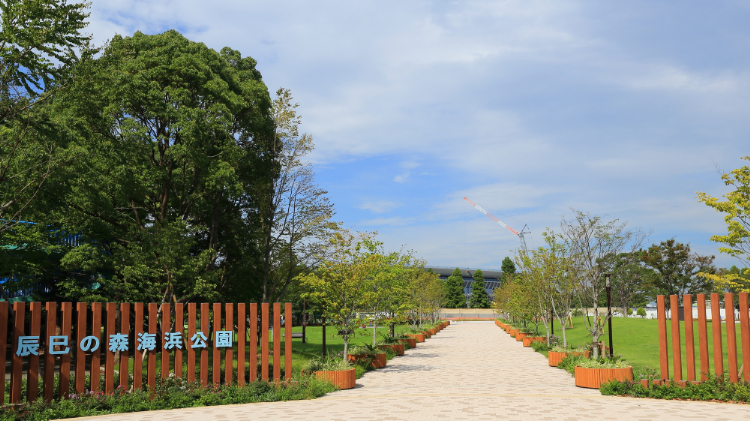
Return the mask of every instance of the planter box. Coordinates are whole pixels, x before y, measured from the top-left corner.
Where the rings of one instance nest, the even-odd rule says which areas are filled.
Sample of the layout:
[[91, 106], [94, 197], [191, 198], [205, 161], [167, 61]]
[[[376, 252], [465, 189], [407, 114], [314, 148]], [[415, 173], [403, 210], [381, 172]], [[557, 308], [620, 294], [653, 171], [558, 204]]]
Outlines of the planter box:
[[422, 333], [425, 337], [426, 338], [431, 338], [431, 336], [432, 336], [430, 332], [426, 330], [427, 331], [423, 331]]
[[412, 348], [416, 348], [417, 346], [417, 339], [415, 338], [409, 338], [407, 339], [400, 339], [398, 340], [402, 343], [408, 343], [411, 349]]
[[419, 334], [408, 334], [407, 336], [411, 338], [416, 339], [417, 342], [425, 342], [425, 335], [421, 333]]
[[515, 336], [515, 337], [517, 341], [521, 341], [526, 337], [527, 333], [518, 332]]
[[519, 334], [519, 330], [515, 329], [511, 329], [508, 333], [509, 333], [511, 337], [515, 337], [518, 332]]
[[381, 354], [372, 355], [362, 354], [350, 354], [346, 356], [348, 360], [356, 363], [357, 361], [364, 360], [370, 360], [369, 366], [375, 368], [382, 368], [386, 366], [387, 359], [385, 353]]
[[356, 375], [356, 371], [353, 367], [352, 369], [337, 371], [319, 371], [315, 372], [316, 378], [326, 380], [330, 382], [340, 389], [349, 389], [355, 387]]
[[431, 335], [435, 335], [437, 332], [438, 331], [434, 328], [430, 328], [432, 329], [429, 329], [429, 331]]
[[577, 366], [575, 368], [575, 386], [587, 388], [598, 388], [604, 383], [614, 380], [624, 381], [628, 380], [633, 381], [633, 371], [632, 367], [622, 368], [584, 368]]
[[543, 337], [534, 337], [526, 336], [523, 340], [523, 346], [528, 347], [530, 346], [532, 342], [545, 342], [547, 338]]
[[586, 351], [582, 353], [580, 352], [557, 352], [549, 351], [548, 356], [549, 366], [556, 366], [568, 355], [578, 356], [582, 355], [586, 358], [590, 358], [590, 351]]
[[403, 344], [385, 344], [378, 347], [382, 349], [389, 348], [394, 351], [397, 355], [402, 356], [405, 352], [405, 348]]

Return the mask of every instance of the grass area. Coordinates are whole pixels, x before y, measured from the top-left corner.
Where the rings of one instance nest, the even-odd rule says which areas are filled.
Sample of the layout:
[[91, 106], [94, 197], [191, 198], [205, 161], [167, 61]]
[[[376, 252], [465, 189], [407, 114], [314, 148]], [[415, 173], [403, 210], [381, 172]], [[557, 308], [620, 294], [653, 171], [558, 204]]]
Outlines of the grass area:
[[[656, 319], [631, 318], [612, 318], [613, 347], [615, 355], [620, 355], [636, 369], [659, 369], [660, 365], [658, 326]], [[584, 326], [584, 317], [573, 317], [573, 328], [567, 328], [566, 333], [568, 343], [574, 346], [581, 346], [591, 342], [591, 336]], [[680, 322], [681, 339], [682, 379], [687, 377], [687, 366], [684, 322]], [[712, 326], [709, 320], [707, 327], [709, 370], [709, 375], [713, 375], [714, 371], [712, 336]], [[698, 324], [696, 320], [693, 327], [695, 350], [696, 373], [700, 373], [700, 365], [698, 331]], [[722, 353], [724, 371], [728, 368], [726, 337], [726, 325], [722, 322]], [[671, 322], [667, 321], [667, 329], [670, 375], [674, 376], [672, 359]], [[741, 345], [739, 324], [736, 324], [736, 331], [738, 355], [741, 360]], [[562, 337], [562, 331], [559, 323], [555, 320], [554, 329], [556, 336]], [[604, 335], [599, 340], [608, 345], [608, 332], [605, 325]], [[540, 324], [540, 335], [546, 335], [546, 330]]]

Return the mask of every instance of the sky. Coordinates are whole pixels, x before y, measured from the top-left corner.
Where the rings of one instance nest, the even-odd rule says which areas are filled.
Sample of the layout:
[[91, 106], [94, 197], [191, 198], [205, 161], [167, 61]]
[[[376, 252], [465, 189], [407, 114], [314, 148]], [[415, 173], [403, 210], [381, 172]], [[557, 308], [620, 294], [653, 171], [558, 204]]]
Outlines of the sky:
[[495, 268], [520, 245], [519, 239], [462, 200], [466, 196], [516, 230], [528, 225], [527, 244], [540, 247], [544, 228], [559, 229], [561, 218], [572, 216], [571, 208], [652, 232], [646, 245], [672, 238], [691, 245], [695, 252], [717, 256], [716, 265], [727, 267], [740, 262], [721, 253], [709, 237], [727, 232], [723, 215], [696, 201], [696, 191], [719, 197], [729, 191], [719, 174], [747, 164], [750, 102], [750, 3], [741, 1], [494, 1], [372, 1], [92, 0], [89, 31], [99, 45], [116, 34], [128, 36], [137, 31], [153, 35], [171, 29], [217, 50], [227, 46], [255, 59], [271, 94], [281, 87], [291, 90], [303, 120], [301, 130], [314, 136], [316, 148], [311, 157], [318, 182], [336, 205], [336, 219], [355, 231], [377, 231], [387, 250], [412, 250], [430, 265]]

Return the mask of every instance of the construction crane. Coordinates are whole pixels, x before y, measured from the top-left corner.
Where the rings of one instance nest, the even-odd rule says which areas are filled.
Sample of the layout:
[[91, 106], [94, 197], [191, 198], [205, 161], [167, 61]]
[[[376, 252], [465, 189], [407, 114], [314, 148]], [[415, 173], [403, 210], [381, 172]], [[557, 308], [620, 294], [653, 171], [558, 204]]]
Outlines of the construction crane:
[[494, 221], [514, 234], [519, 237], [521, 243], [524, 250], [527, 250], [524, 234], [530, 234], [530, 231], [527, 230], [527, 225], [524, 225], [523, 229], [520, 232], [515, 230], [485, 210], [480, 206], [470, 200], [466, 197], [463, 198], [478, 210], [490, 218]]

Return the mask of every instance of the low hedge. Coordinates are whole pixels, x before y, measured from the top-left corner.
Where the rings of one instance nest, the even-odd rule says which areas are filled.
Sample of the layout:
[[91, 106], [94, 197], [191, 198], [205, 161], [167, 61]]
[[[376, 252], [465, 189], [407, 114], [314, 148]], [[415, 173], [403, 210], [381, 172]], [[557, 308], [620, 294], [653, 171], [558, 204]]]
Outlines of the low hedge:
[[741, 402], [745, 403], [750, 402], [750, 382], [729, 383], [728, 378], [715, 377], [704, 382], [695, 384], [689, 383], [683, 387], [673, 382], [668, 385], [654, 385], [650, 380], [648, 389], [639, 382], [627, 382], [613, 381], [603, 384], [600, 388], [601, 395], [612, 395], [648, 398], [710, 401]]

